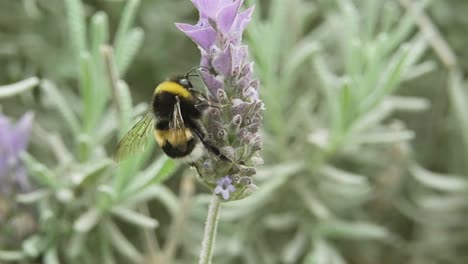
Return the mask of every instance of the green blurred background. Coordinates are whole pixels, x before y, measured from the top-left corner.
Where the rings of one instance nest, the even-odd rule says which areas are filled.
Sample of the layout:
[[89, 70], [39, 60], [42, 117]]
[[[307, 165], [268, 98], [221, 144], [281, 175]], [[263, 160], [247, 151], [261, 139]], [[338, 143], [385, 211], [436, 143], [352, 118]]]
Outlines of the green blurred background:
[[[256, 11], [245, 35], [261, 86], [261, 99], [265, 102], [263, 163], [254, 179], [260, 190], [247, 199], [223, 205], [213, 263], [302, 263], [307, 264], [468, 263], [468, 90], [464, 77], [468, 71], [467, 56], [468, 2], [461, 0], [444, 1], [350, 0], [248, 0], [245, 5], [256, 5]], [[95, 0], [1, 0], [0, 5], [0, 85], [11, 84], [36, 75], [42, 83], [16, 96], [0, 98], [1, 113], [15, 120], [28, 111], [36, 113], [27, 157], [22, 158], [34, 184], [33, 195], [0, 195], [6, 210], [0, 212], [0, 263], [131, 263], [196, 263], [210, 194], [194, 178], [194, 171], [165, 159], [157, 148], [124, 168], [117, 168], [109, 161], [118, 138], [145, 109], [144, 103], [148, 103], [154, 87], [168, 76], [186, 71], [198, 64], [200, 55], [195, 45], [173, 26], [175, 22], [195, 23], [197, 12], [189, 0]], [[103, 89], [103, 107], [90, 129], [74, 131], [58, 102], [64, 102], [80, 124], [87, 121], [81, 101], [87, 76], [91, 78], [89, 90]], [[96, 36], [104, 36], [102, 44], [114, 45], [118, 76], [127, 83], [117, 90], [124, 99], [113, 96], [106, 77], [90, 74], [106, 60], [93, 43], [100, 43]], [[88, 46], [90, 59], [78, 59], [74, 47], [81, 34]], [[147, 197], [125, 196], [125, 186], [139, 185]], [[68, 154], [70, 158], [62, 161], [56, 156], [57, 148]], [[116, 34], [123, 25], [129, 26], [122, 32], [120, 48]], [[87, 179], [78, 184], [72, 179], [78, 174]], [[99, 29], [107, 29], [108, 35], [98, 33]]]

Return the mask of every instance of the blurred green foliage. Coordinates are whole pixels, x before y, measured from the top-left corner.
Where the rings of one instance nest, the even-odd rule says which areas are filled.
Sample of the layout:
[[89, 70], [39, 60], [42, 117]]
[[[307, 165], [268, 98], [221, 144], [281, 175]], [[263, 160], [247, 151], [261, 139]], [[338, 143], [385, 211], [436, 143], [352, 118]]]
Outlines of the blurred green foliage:
[[[465, 1], [284, 0], [250, 1], [257, 8], [245, 40], [256, 63], [255, 69], [262, 83], [261, 96], [265, 103], [263, 164], [255, 180], [260, 189], [252, 197], [223, 205], [213, 263], [297, 263], [312, 264], [357, 263], [466, 263], [468, 242], [467, 224], [468, 192], [468, 110], [466, 33], [468, 5]], [[209, 196], [202, 187], [194, 189], [194, 171], [160, 156], [160, 150], [149, 151], [117, 168], [110, 159], [117, 140], [145, 110], [154, 86], [169, 75], [185, 71], [199, 62], [196, 46], [175, 29], [174, 22], [195, 21], [195, 10], [188, 0], [81, 1], [77, 0], [11, 0], [0, 3], [0, 84], [5, 85], [36, 77], [14, 86], [0, 86], [1, 112], [14, 118], [31, 109], [36, 113], [32, 142], [23, 159], [37, 187], [33, 192], [11, 197], [8, 203], [23, 205], [18, 208], [33, 216], [34, 224], [18, 239], [0, 239], [0, 259], [28, 263], [193, 263], [198, 255]], [[11, 230], [21, 229], [23, 222], [3, 221], [0, 214], [0, 224], [11, 225]], [[456, 56], [442, 52], [445, 45], [441, 39], [445, 39]], [[433, 25], [440, 30], [440, 36], [430, 34]]]

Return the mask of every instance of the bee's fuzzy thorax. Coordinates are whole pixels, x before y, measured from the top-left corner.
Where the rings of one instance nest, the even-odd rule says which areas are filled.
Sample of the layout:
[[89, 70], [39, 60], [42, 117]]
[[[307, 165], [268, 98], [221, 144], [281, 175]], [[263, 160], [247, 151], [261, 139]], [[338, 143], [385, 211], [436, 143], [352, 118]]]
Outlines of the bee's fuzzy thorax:
[[165, 92], [176, 95], [182, 98], [189, 100], [193, 100], [193, 97], [190, 91], [186, 88], [180, 84], [174, 81], [168, 80], [170, 81], [165, 81], [158, 85], [155, 90], [153, 95], [156, 95]]

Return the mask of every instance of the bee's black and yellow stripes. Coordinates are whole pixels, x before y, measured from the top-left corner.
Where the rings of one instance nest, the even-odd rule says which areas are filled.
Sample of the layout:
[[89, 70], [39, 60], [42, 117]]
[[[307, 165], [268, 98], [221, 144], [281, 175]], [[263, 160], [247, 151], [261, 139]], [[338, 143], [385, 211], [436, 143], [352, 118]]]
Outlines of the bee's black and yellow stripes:
[[206, 133], [200, 120], [202, 116], [202, 111], [198, 106], [200, 102], [199, 96], [194, 92], [193, 87], [187, 76], [173, 78], [163, 82], [156, 87], [153, 93], [152, 108], [152, 113], [149, 113], [134, 126], [119, 143], [116, 153], [117, 159], [120, 160], [126, 156], [144, 148], [147, 133], [153, 129], [153, 135], [157, 143], [168, 156], [174, 158], [179, 158], [189, 163], [193, 163], [203, 155], [205, 149], [224, 160], [229, 161], [212, 143], [207, 141]]
[[176, 82], [172, 81], [165, 81], [156, 87], [154, 94], [156, 97], [158, 94], [165, 93], [171, 94], [175, 96], [178, 96], [183, 99], [192, 101], [194, 99], [192, 93], [186, 88], [180, 84]]

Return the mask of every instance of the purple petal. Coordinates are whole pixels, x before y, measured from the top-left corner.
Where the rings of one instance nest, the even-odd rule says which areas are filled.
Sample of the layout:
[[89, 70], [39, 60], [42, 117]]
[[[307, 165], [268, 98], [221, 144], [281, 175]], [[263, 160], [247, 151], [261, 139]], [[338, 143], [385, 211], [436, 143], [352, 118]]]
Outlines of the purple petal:
[[201, 18], [210, 18], [214, 20], [217, 12], [218, 12], [219, 8], [219, 6], [221, 2], [216, 0], [192, 0], [193, 5], [199, 10]]
[[243, 32], [250, 21], [255, 7], [253, 6], [243, 12], [238, 14], [236, 17], [232, 30], [235, 32], [239, 32], [241, 33]]
[[211, 69], [212, 67], [211, 63], [211, 59], [207, 53], [203, 50], [201, 50], [202, 52], [202, 54], [200, 62], [200, 66], [205, 67], [203, 68]]
[[11, 138], [13, 134], [13, 128], [9, 120], [9, 119], [4, 116], [0, 115], [0, 154], [4, 155], [8, 155], [11, 151]]
[[219, 89], [223, 89], [224, 85], [222, 81], [219, 80], [214, 76], [210, 73], [202, 70], [201, 72], [200, 70], [200, 75], [203, 82], [213, 96], [217, 96], [217, 92]]
[[231, 29], [237, 14], [239, 10], [240, 5], [243, 3], [243, 0], [235, 0], [235, 1], [228, 5], [227, 5], [220, 9], [216, 16], [216, 20], [218, 28], [219, 29], [225, 34], [229, 33]]
[[230, 186], [227, 186], [226, 190], [232, 193], [233, 192], [235, 192], [236, 188], [232, 185], [228, 185]]
[[252, 87], [246, 87], [248, 88], [243, 91], [243, 96], [250, 99], [256, 100], [260, 99], [259, 98], [257, 90]]
[[250, 83], [250, 77], [246, 76], [244, 76], [240, 78], [237, 82], [237, 87], [239, 87], [241, 89], [245, 89], [245, 87], [248, 87]]
[[219, 194], [223, 192], [224, 190], [219, 184], [217, 187], [216, 185], [215, 191], [214, 189], [215, 194]]
[[230, 46], [232, 55], [232, 67], [240, 69], [244, 63], [244, 61], [246, 61], [248, 53], [248, 47], [245, 45], [238, 47], [235, 46], [231, 44]]
[[199, 27], [201, 26], [181, 23], [176, 23], [177, 28], [178, 28], [194, 41], [196, 44], [206, 51], [209, 51], [211, 46], [213, 46], [216, 40], [217, 34], [217, 33], [214, 29], [209, 26]]
[[230, 196], [230, 192], [227, 190], [223, 190], [221, 193], [224, 200], [228, 200]]
[[243, 65], [241, 71], [241, 75], [244, 76], [248, 77], [250, 79], [252, 78], [253, 72], [253, 68], [254, 62], [249, 62], [251, 63], [247, 63]]
[[14, 130], [14, 135], [11, 140], [12, 147], [13, 155], [17, 155], [26, 148], [32, 126], [32, 122], [34, 117], [34, 113], [29, 112], [25, 114], [24, 114], [20, 120], [17, 124]]
[[223, 177], [217, 180], [217, 185], [223, 187], [225, 184], [225, 178]]
[[232, 65], [232, 60], [231, 49], [230, 47], [226, 47], [225, 51], [217, 52], [213, 59], [212, 63], [213, 67], [216, 71], [218, 73], [224, 76], [228, 76], [231, 75]]
[[260, 86], [259, 80], [257, 79], [253, 80], [250, 84], [250, 86], [257, 90], [258, 90], [258, 89]]
[[232, 184], [232, 180], [229, 175], [224, 177], [225, 181], [226, 186], [227, 185], [231, 185]]

